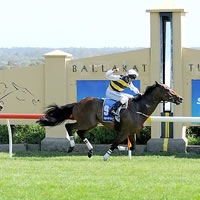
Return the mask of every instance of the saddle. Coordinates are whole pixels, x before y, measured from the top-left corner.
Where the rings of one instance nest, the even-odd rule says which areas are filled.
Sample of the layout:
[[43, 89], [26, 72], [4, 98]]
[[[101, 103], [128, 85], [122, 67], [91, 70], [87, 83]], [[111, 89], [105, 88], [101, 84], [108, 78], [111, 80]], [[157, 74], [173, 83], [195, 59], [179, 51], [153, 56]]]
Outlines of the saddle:
[[127, 107], [127, 105], [126, 104], [119, 107], [117, 111], [116, 112], [118, 115], [114, 117], [113, 115], [109, 114], [109, 112], [110, 110], [117, 101], [110, 99], [106, 99], [108, 98], [104, 99], [103, 108], [102, 108], [103, 110], [102, 111], [103, 115], [102, 113], [103, 117], [102, 115], [103, 122], [114, 122], [114, 118], [117, 122], [120, 122], [120, 113], [121, 109], [126, 109]]

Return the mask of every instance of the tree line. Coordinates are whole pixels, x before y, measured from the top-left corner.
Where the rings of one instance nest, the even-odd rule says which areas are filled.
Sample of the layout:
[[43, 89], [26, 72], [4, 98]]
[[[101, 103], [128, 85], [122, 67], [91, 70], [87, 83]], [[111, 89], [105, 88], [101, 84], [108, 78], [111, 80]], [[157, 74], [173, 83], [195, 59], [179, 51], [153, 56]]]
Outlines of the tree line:
[[137, 49], [142, 49], [140, 48], [121, 48], [115, 47], [111, 48], [107, 47], [103, 48], [72, 48], [74, 47], [68, 48], [34, 48], [30, 47], [24, 48], [0, 48], [0, 70], [16, 67], [24, 67], [33, 65], [37, 65], [43, 63], [44, 63], [44, 59], [43, 55], [54, 50], [58, 49], [68, 53], [72, 54], [72, 59], [76, 59], [95, 56], [99, 56], [109, 54], [122, 52], [129, 51]]

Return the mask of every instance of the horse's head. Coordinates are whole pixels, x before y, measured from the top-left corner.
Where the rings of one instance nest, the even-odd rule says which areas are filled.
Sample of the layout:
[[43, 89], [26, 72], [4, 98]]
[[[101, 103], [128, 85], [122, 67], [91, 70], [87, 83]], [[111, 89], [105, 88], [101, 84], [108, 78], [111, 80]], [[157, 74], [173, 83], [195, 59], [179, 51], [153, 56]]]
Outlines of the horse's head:
[[175, 103], [176, 105], [180, 105], [178, 104], [182, 103], [183, 99], [180, 95], [177, 94], [174, 90], [169, 88], [167, 85], [156, 82], [156, 86], [160, 89], [159, 91], [159, 95], [161, 99], [161, 101], [165, 101]]

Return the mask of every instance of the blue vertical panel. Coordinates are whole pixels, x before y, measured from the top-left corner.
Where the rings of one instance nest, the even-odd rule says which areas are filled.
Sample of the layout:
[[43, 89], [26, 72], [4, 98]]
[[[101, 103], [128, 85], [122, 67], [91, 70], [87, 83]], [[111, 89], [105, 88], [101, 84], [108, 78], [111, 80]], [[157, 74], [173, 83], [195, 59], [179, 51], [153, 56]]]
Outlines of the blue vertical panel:
[[200, 117], [200, 80], [192, 80], [192, 116], [196, 117]]
[[[88, 97], [92, 97], [105, 98], [106, 96], [106, 90], [110, 82], [109, 80], [77, 80], [77, 101], [79, 101], [84, 98]], [[140, 91], [140, 80], [134, 80], [133, 83]], [[134, 95], [134, 93], [128, 88], [123, 91], [123, 92], [128, 93]]]

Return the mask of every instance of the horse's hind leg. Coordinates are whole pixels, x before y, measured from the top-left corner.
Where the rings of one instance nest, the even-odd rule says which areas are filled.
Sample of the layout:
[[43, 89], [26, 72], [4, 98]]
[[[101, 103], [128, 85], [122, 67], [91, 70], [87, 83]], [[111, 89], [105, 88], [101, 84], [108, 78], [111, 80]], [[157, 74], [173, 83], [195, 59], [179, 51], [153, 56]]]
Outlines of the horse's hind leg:
[[86, 131], [84, 130], [78, 130], [77, 133], [78, 135], [83, 141], [86, 145], [88, 149], [88, 157], [91, 158], [93, 154], [93, 147], [87, 138], [84, 137]]
[[70, 144], [69, 148], [67, 152], [69, 153], [72, 152], [75, 146], [74, 135], [73, 137], [72, 131], [74, 128], [73, 129], [74, 125], [78, 124], [76, 123], [73, 123], [69, 124], [65, 124], [65, 127], [68, 133], [70, 141], [69, 140]]

